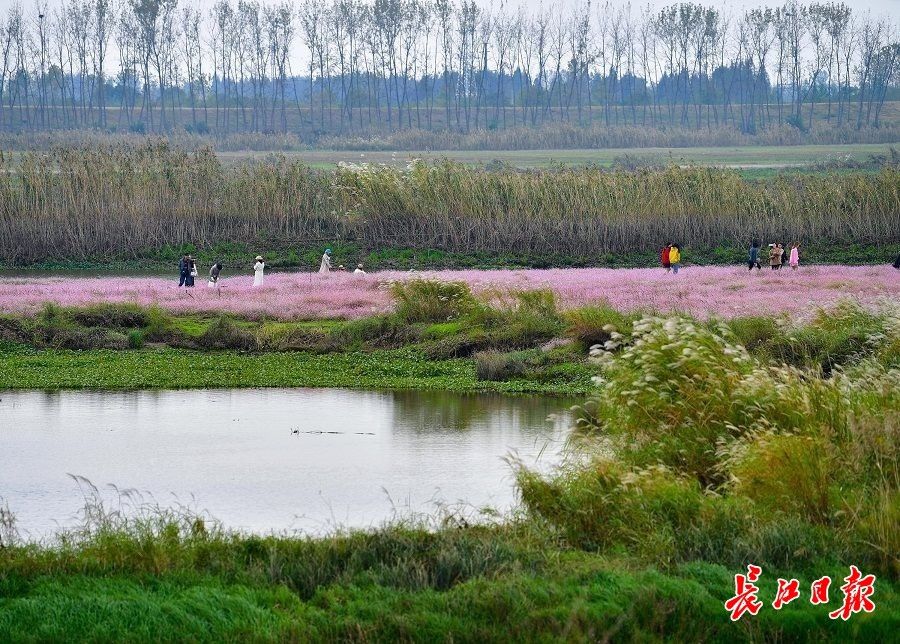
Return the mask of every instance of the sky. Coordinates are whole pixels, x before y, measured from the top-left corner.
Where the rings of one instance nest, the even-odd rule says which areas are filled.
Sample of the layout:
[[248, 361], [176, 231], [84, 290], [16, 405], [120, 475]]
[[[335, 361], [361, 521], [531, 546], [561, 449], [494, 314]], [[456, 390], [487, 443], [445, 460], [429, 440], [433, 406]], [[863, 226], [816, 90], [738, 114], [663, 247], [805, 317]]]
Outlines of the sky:
[[[525, 7], [529, 13], [538, 11], [541, 7], [565, 7], [564, 11], [569, 15], [584, 6], [587, 0], [475, 0], [484, 9], [498, 8], [502, 2], [508, 8]], [[900, 0], [818, 0], [819, 2], [842, 1], [854, 10], [854, 15], [863, 15], [867, 10], [875, 16], [890, 18], [896, 31], [900, 22]], [[785, 0], [690, 0], [704, 5], [717, 8], [726, 15], [738, 15], [746, 9], [762, 6], [776, 7], [784, 4]], [[69, 0], [0, 0], [0, 20], [4, 19], [7, 9], [16, 4], [22, 5], [27, 18], [36, 17], [38, 4], [46, 5], [51, 12]], [[293, 72], [305, 68], [307, 57], [300, 29], [297, 24], [297, 40], [292, 48], [290, 59]], [[648, 6], [655, 11], [663, 7], [678, 3], [674, 0], [634, 0], [630, 3], [635, 16]], [[178, 0], [179, 5], [184, 4], [211, 8], [217, 0]], [[117, 54], [114, 46], [110, 47], [108, 62], [113, 68], [117, 63]], [[594, 15], [607, 0], [591, 0]], [[613, 6], [624, 6], [629, 0], [609, 0]], [[298, 10], [304, 0], [289, 0]], [[257, 0], [262, 4], [276, 3], [283, 0]], [[798, 0], [805, 5], [816, 0]], [[114, 5], [129, 0], [113, 0]], [[230, 0], [234, 5], [238, 0]], [[456, 5], [461, 0], [453, 0]], [[324, 0], [327, 4], [333, 0]], [[370, 3], [374, 0], [362, 0]]]

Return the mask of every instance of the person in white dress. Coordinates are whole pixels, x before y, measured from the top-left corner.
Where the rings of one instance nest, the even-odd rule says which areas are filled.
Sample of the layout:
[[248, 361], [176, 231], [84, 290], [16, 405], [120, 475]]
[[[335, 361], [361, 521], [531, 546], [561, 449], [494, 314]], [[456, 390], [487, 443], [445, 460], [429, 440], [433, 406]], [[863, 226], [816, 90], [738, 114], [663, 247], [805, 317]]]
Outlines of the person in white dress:
[[332, 252], [330, 248], [327, 248], [324, 253], [322, 257], [320, 266], [319, 271], [320, 274], [325, 274], [330, 272], [331, 268], [331, 254]]
[[256, 256], [256, 262], [254, 265], [254, 280], [253, 285], [254, 287], [263, 285], [265, 264], [262, 256]]
[[359, 263], [356, 268], [353, 272], [354, 274], [358, 274], [365, 275], [367, 271], [365, 271], [362, 263]]

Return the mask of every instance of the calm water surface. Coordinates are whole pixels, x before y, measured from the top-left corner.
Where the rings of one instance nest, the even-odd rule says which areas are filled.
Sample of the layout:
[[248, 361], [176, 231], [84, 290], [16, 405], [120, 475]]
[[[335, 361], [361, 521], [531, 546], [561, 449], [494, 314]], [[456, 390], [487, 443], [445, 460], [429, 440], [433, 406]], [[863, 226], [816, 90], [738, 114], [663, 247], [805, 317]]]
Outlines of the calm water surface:
[[137, 490], [146, 500], [169, 506], [181, 503], [210, 514], [228, 527], [257, 532], [284, 531], [323, 532], [339, 527], [371, 527], [399, 513], [435, 512], [437, 502], [508, 509], [515, 501], [511, 469], [503, 458], [514, 452], [527, 463], [544, 469], [556, 461], [570, 421], [567, 410], [575, 401], [558, 398], [411, 392], [373, 392], [311, 389], [132, 392], [0, 392], [0, 497], [17, 516], [19, 530], [34, 539], [49, 535], [56, 527], [74, 524], [84, 496], [70, 474], [87, 477], [108, 501], [117, 498], [110, 485]]

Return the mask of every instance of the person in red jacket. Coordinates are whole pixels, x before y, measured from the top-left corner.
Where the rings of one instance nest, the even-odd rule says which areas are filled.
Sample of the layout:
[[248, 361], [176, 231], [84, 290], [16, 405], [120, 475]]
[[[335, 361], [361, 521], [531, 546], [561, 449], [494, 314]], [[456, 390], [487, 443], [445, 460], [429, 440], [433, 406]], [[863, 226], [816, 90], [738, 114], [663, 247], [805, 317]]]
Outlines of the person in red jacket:
[[662, 250], [661, 255], [661, 261], [662, 265], [666, 270], [667, 273], [671, 270], [670, 255], [671, 244], [667, 244]]

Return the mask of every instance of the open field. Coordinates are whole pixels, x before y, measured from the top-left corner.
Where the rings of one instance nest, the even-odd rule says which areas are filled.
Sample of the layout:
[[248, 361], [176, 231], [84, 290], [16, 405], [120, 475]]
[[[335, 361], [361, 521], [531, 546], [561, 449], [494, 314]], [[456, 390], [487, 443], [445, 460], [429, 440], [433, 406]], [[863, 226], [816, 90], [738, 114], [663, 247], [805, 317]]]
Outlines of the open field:
[[313, 167], [332, 168], [340, 164], [383, 164], [404, 167], [415, 159], [430, 161], [446, 159], [469, 165], [485, 165], [498, 161], [520, 168], [545, 168], [557, 165], [609, 167], [627, 157], [644, 163], [667, 164], [690, 164], [751, 170], [798, 168], [822, 162], [830, 158], [862, 162], [867, 161], [873, 155], [890, 156], [890, 149], [898, 144], [870, 144], [670, 148], [632, 148], [581, 150], [546, 149], [542, 150], [467, 150], [389, 151], [314, 150], [281, 152], [235, 151], [218, 151], [217, 155], [226, 163], [236, 163], [251, 159], [264, 159], [272, 154], [281, 154], [292, 160], [298, 160]]
[[564, 309], [604, 301], [622, 312], [646, 309], [683, 312], [704, 318], [710, 316], [732, 317], [777, 312], [803, 317], [842, 298], [853, 298], [868, 304], [881, 299], [900, 299], [900, 272], [890, 267], [804, 266], [796, 272], [787, 267], [779, 271], [763, 270], [750, 272], [744, 267], [708, 267], [692, 266], [673, 276], [660, 269], [568, 269], [493, 271], [387, 272], [366, 275], [301, 273], [276, 273], [268, 276], [263, 287], [253, 287], [251, 275], [221, 278], [221, 291], [210, 290], [201, 276], [195, 289], [178, 289], [176, 279], [111, 277], [107, 278], [0, 278], [0, 311], [35, 314], [48, 302], [64, 306], [88, 306], [103, 303], [133, 303], [143, 306], [158, 305], [170, 312], [180, 314], [233, 314], [245, 317], [287, 320], [341, 318], [355, 319], [392, 311], [391, 283], [421, 278], [464, 282], [477, 294], [490, 298], [514, 291], [548, 289], [553, 292]]

